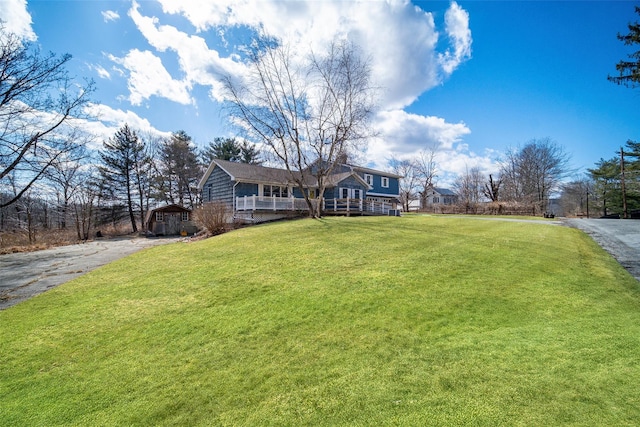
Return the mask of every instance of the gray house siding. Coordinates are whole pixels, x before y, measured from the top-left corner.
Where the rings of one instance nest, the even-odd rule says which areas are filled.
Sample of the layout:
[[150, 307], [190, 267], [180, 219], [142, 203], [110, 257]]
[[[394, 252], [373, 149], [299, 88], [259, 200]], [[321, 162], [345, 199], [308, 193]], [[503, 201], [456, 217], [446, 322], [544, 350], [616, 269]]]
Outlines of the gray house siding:
[[[358, 198], [364, 199], [364, 196], [367, 190], [360, 182], [353, 177], [350, 177], [339, 182], [337, 186], [329, 189], [325, 193], [325, 198], [333, 198], [340, 199], [345, 198], [341, 191], [343, 189], [355, 190], [354, 189], [360, 190], [360, 197]], [[349, 198], [353, 198], [353, 195], [348, 195]]]
[[216, 166], [203, 187], [202, 199], [204, 203], [215, 201], [221, 201], [232, 207], [233, 205], [233, 183], [230, 176], [220, 168]]

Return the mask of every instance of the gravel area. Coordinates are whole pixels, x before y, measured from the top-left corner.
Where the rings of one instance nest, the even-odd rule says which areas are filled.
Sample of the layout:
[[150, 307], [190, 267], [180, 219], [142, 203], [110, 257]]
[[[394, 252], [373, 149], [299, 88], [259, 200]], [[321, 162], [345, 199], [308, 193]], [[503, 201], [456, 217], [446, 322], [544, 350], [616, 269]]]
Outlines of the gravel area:
[[96, 268], [145, 248], [162, 244], [177, 242], [181, 238], [150, 238], [137, 237], [131, 238], [101, 239], [81, 244], [62, 246], [50, 249], [32, 252], [0, 255], [0, 311], [86, 273]]

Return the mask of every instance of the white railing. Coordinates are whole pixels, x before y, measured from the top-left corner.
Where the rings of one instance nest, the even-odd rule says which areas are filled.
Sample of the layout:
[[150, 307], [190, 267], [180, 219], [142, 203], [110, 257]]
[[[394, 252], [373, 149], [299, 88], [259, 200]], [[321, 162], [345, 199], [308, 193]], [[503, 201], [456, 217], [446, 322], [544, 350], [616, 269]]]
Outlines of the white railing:
[[235, 205], [237, 211], [295, 211], [308, 209], [306, 201], [300, 198], [286, 197], [264, 197], [253, 195], [251, 196], [237, 197]]
[[[309, 208], [304, 198], [282, 197], [262, 197], [253, 195], [251, 196], [237, 197], [235, 207], [237, 211], [304, 211]], [[390, 210], [393, 209], [393, 205], [386, 202], [379, 202], [350, 198], [344, 199], [323, 199], [323, 211], [327, 213], [360, 213], [376, 215], [388, 215]]]
[[376, 215], [388, 215], [390, 210], [393, 209], [393, 204], [385, 202], [370, 201], [359, 199], [345, 198], [347, 199], [325, 199], [323, 207], [325, 212], [330, 212], [341, 213], [345, 212], [364, 213]]

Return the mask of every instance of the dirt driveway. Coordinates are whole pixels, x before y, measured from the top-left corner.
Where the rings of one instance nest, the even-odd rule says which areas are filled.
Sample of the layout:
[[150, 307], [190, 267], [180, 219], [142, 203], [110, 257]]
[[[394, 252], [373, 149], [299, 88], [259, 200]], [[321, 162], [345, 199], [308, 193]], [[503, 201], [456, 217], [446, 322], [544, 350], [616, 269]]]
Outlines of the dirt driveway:
[[568, 219], [565, 224], [579, 229], [591, 236], [596, 242], [608, 252], [626, 269], [637, 279], [640, 281], [640, 220], [602, 219]]
[[176, 242], [181, 238], [135, 238], [102, 239], [86, 243], [59, 247], [35, 252], [0, 255], [0, 310], [5, 309], [36, 295], [88, 272], [94, 269], [147, 247]]

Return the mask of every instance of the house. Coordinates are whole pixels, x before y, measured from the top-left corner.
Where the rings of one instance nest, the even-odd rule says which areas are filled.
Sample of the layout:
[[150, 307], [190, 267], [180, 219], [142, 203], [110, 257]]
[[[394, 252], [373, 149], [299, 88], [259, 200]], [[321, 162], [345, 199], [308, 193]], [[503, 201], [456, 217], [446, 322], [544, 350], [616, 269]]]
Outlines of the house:
[[456, 193], [449, 189], [429, 186], [424, 194], [422, 194], [422, 209], [431, 209], [444, 206], [449, 206], [454, 205], [458, 203], [458, 197]]
[[178, 235], [182, 234], [191, 235], [198, 231], [195, 224], [192, 220], [192, 210], [176, 204], [171, 204], [166, 206], [156, 208], [148, 211], [145, 220], [146, 229], [151, 233], [155, 235]]
[[[303, 194], [293, 178], [303, 180], [302, 174], [295, 171], [291, 173], [287, 170], [243, 163], [214, 159], [198, 184], [201, 191], [203, 203], [218, 201], [225, 203], [232, 213], [233, 219], [238, 219], [255, 222], [265, 221], [299, 215], [309, 210]], [[322, 200], [324, 214], [335, 214], [387, 215], [396, 211], [399, 197], [399, 182], [400, 176], [371, 169], [344, 164], [340, 164], [326, 180], [326, 185]], [[318, 182], [310, 174], [306, 174], [303, 187], [306, 195], [313, 200], [318, 200]]]

